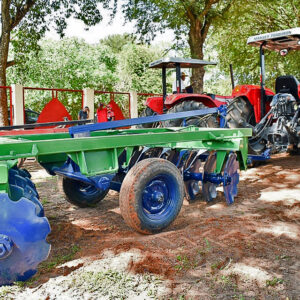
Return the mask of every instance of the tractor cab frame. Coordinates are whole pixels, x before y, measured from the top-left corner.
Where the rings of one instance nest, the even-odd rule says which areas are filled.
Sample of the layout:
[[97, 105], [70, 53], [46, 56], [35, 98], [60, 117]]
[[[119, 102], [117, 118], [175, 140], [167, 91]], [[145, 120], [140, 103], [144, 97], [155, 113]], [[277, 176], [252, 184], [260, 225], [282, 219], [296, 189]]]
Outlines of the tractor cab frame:
[[256, 154], [260, 154], [268, 148], [272, 153], [281, 152], [297, 152], [300, 148], [300, 83], [294, 76], [290, 75], [280, 76], [276, 78], [275, 87], [275, 93], [271, 90], [265, 87], [265, 49], [275, 51], [284, 56], [291, 50], [300, 50], [300, 27], [258, 35], [249, 37], [247, 43], [260, 48], [260, 86], [248, 85], [236, 86], [232, 94], [234, 98], [228, 105], [226, 119], [228, 127], [233, 128], [244, 128], [248, 127], [253, 128], [253, 136], [249, 141], [249, 152]]
[[[261, 120], [266, 113], [266, 103], [265, 80], [265, 56], [264, 49], [275, 51], [280, 53], [280, 55], [284, 56], [291, 50], [300, 50], [300, 27], [290, 29], [252, 36], [248, 38], [247, 44], [254, 46], [260, 47], [260, 75], [261, 97], [261, 115]], [[300, 94], [300, 91], [298, 90], [298, 94]], [[298, 89], [299, 89], [299, 82], [298, 84]]]
[[163, 58], [150, 63], [149, 67], [152, 68], [158, 68], [162, 69], [162, 77], [163, 97], [163, 101], [164, 103], [167, 95], [166, 70], [168, 68], [175, 68], [176, 70], [176, 87], [177, 93], [181, 93], [181, 69], [188, 68], [190, 69], [195, 68], [199, 68], [203, 66], [210, 65], [217, 65], [217, 63], [216, 62], [212, 62], [196, 59], [190, 59], [175, 57], [172, 57], [168, 58]]
[[[162, 70], [162, 96], [155, 96], [147, 98], [145, 105], [145, 109], [142, 111], [141, 116], [150, 116], [158, 114], [173, 113], [219, 107], [228, 103], [233, 98], [230, 96], [225, 96], [206, 93], [202, 93], [198, 94], [193, 92], [181, 92], [181, 70], [187, 68], [191, 69], [198, 68], [208, 65], [215, 65], [218, 63], [203, 60], [187, 58], [170, 57], [168, 58], [163, 58], [152, 62], [149, 66], [150, 68]], [[171, 69], [171, 68], [176, 70], [176, 93], [167, 94], [167, 84], [166, 80], [167, 74], [167, 69]], [[165, 122], [163, 126], [172, 127], [176, 127], [181, 126], [183, 120], [177, 120], [174, 122]], [[206, 123], [201, 125], [197, 121], [194, 125], [202, 127], [211, 127]], [[142, 126], [155, 127], [160, 124], [145, 124]], [[215, 123], [213, 127], [217, 127]], [[193, 82], [189, 85], [192, 86]]]

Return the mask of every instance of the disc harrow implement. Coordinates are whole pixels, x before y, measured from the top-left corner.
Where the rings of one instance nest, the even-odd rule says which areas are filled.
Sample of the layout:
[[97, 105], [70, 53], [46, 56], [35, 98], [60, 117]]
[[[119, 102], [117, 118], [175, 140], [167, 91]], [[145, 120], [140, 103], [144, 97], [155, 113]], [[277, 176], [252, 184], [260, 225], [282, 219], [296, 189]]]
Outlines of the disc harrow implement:
[[[53, 176], [58, 175], [63, 177], [63, 188], [68, 201], [80, 207], [93, 206], [104, 199], [110, 189], [120, 192], [120, 206], [122, 215], [127, 225], [140, 233], [149, 234], [160, 232], [169, 226], [175, 219], [179, 213], [184, 199], [193, 200], [202, 192], [202, 198], [211, 202], [217, 195], [217, 186], [223, 185], [225, 199], [228, 204], [232, 204], [237, 193], [238, 178], [238, 169], [245, 169], [247, 162], [248, 137], [251, 136], [251, 129], [226, 129], [216, 128], [210, 129], [194, 127], [110, 130], [108, 123], [78, 126], [71, 128], [69, 133], [26, 134], [19, 136], [15, 135], [0, 137], [0, 285], [10, 284], [18, 280], [26, 280], [36, 272], [38, 264], [47, 258], [50, 247], [46, 241], [50, 229], [35, 186], [32, 182], [28, 171], [16, 168], [17, 160], [21, 158], [33, 157]], [[126, 121], [111, 122], [110, 129], [119, 126], [126, 126]], [[127, 126], [137, 123], [136, 119], [127, 121]], [[153, 122], [152, 118], [143, 118], [143, 122]]]

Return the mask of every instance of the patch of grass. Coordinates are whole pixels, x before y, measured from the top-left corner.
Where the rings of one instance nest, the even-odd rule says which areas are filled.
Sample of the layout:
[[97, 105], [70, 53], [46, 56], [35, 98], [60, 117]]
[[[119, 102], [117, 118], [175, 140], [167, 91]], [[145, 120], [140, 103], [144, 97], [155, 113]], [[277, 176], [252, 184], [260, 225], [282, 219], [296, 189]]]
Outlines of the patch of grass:
[[[140, 295], [143, 293], [149, 297], [154, 299], [158, 299], [158, 290], [159, 288], [156, 284], [157, 279], [153, 275], [148, 274], [141, 276], [134, 276], [130, 274], [124, 272], [120, 272], [113, 270], [106, 270], [108, 271], [95, 272], [91, 272], [91, 271], [80, 274], [74, 278], [69, 282], [70, 289], [79, 286], [84, 290], [89, 292], [100, 299], [104, 298], [106, 299], [133, 299], [135, 295]], [[130, 298], [129, 291], [132, 293]]]
[[204, 242], [205, 244], [201, 249], [197, 250], [198, 254], [202, 255], [203, 256], [205, 255], [211, 251], [213, 247], [212, 246], [206, 237], [205, 239], [204, 237]]
[[56, 215], [51, 215], [47, 216], [47, 217], [49, 221], [54, 220], [55, 220], [59, 217]]
[[179, 255], [176, 257], [178, 264], [175, 265], [175, 269], [178, 271], [192, 269], [196, 267], [197, 267], [198, 263], [196, 262], [198, 261], [192, 260], [186, 255]]
[[212, 264], [211, 265], [211, 269], [213, 270], [217, 269], [220, 262], [216, 262]]
[[267, 288], [269, 286], [273, 287], [279, 284], [281, 284], [285, 281], [284, 280], [280, 278], [275, 277], [271, 280], [266, 280], [266, 284]]
[[231, 285], [232, 283], [232, 281], [230, 277], [225, 275], [222, 275], [220, 278], [220, 279], [222, 283], [222, 284], [227, 285]]
[[17, 286], [4, 286], [0, 287], [0, 300], [11, 300], [15, 299], [15, 294], [19, 292], [20, 290], [21, 289]]
[[18, 281], [14, 283], [17, 287], [24, 288], [29, 286], [33, 283], [39, 279], [39, 276], [35, 276], [33, 277], [32, 277], [25, 281]]
[[235, 295], [234, 294], [233, 299], [242, 300], [246, 300], [245, 296], [241, 294], [237, 295]]
[[70, 252], [64, 255], [59, 255], [53, 258], [51, 261], [47, 262], [47, 261], [42, 263], [40, 268], [44, 268], [50, 271], [55, 268], [59, 265], [67, 262], [73, 260], [76, 253], [80, 251], [80, 250], [79, 246], [75, 245], [73, 245], [70, 250]]
[[26, 286], [26, 282], [24, 281], [17, 281], [13, 283], [18, 287], [23, 288]]
[[49, 203], [50, 202], [46, 199], [48, 198], [44, 198], [44, 200], [43, 198], [41, 202], [43, 206]]
[[281, 260], [290, 259], [291, 257], [292, 256], [284, 255], [278, 255], [274, 258], [276, 258], [276, 260]]

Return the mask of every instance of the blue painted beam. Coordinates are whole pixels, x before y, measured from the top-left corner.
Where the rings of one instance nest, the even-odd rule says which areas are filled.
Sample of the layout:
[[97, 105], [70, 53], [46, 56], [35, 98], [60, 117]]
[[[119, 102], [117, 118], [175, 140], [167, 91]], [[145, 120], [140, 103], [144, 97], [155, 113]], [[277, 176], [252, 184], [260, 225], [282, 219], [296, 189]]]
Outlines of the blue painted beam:
[[74, 126], [69, 128], [69, 132], [71, 136], [90, 132], [110, 129], [114, 129], [122, 127], [127, 127], [135, 125], [139, 125], [144, 124], [165, 121], [175, 119], [182, 119], [197, 116], [203, 116], [209, 114], [215, 114], [219, 112], [219, 108], [206, 108], [208, 109], [197, 110], [168, 114], [157, 115], [146, 117], [137, 118], [114, 121], [101, 123], [97, 123], [88, 125]]

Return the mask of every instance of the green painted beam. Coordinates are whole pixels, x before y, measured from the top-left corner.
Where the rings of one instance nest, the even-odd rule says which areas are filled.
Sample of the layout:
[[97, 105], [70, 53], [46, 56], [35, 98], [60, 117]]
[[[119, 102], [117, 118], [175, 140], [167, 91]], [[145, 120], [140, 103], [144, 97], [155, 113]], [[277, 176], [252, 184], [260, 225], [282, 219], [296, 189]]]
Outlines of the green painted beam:
[[[29, 157], [38, 157], [39, 161], [50, 162], [55, 165], [56, 159], [61, 163], [62, 156], [67, 155], [71, 157], [80, 167], [82, 173], [89, 176], [106, 173], [114, 173], [118, 168], [118, 155], [126, 148], [132, 151], [134, 147], [140, 146], [157, 147], [164, 147], [178, 149], [201, 149], [221, 151], [221, 153], [226, 153], [229, 151], [237, 151], [242, 170], [246, 167], [247, 151], [247, 139], [252, 133], [251, 129], [212, 129], [191, 127], [173, 129], [169, 128], [124, 130], [113, 130], [93, 132], [90, 137], [70, 138], [66, 133], [35, 135], [14, 136], [0, 138], [0, 161]], [[218, 169], [220, 169], [224, 160], [219, 160]], [[127, 157], [127, 164], [128, 164], [130, 157]]]

